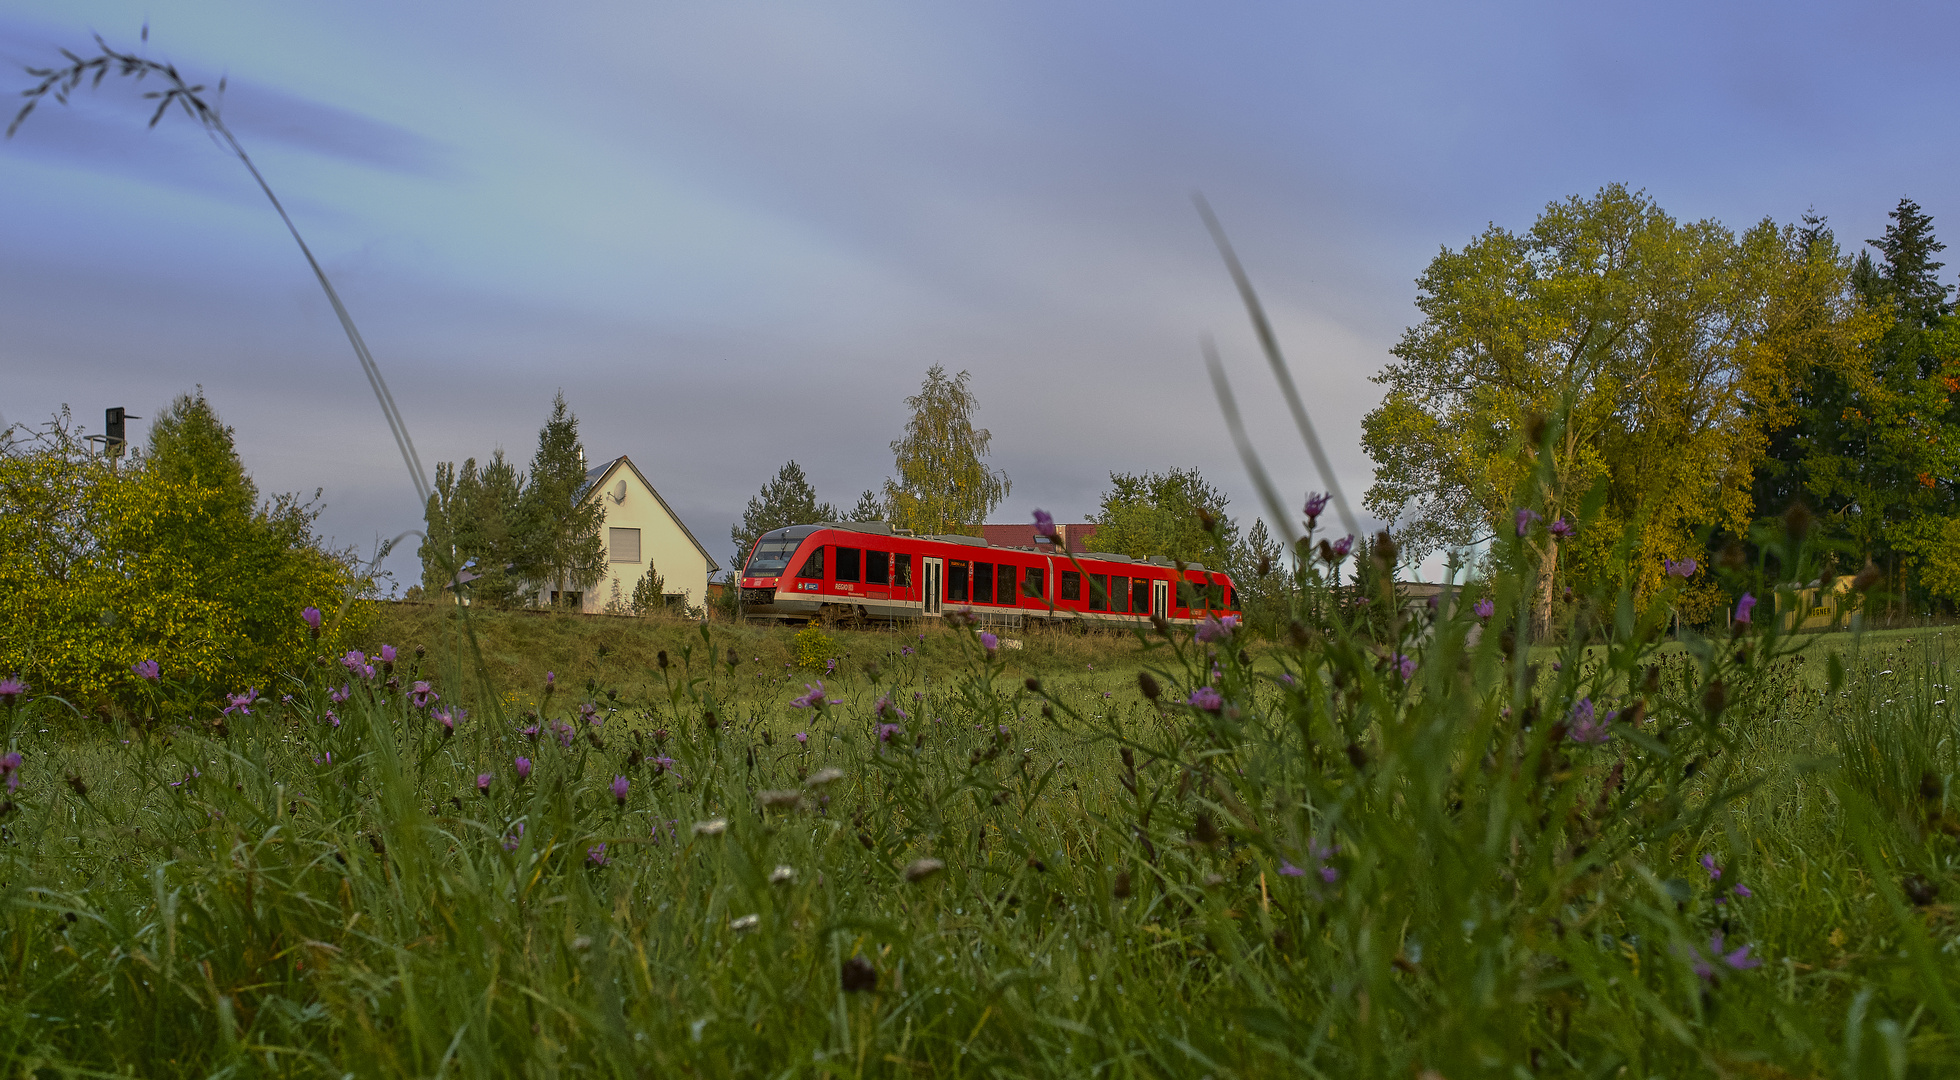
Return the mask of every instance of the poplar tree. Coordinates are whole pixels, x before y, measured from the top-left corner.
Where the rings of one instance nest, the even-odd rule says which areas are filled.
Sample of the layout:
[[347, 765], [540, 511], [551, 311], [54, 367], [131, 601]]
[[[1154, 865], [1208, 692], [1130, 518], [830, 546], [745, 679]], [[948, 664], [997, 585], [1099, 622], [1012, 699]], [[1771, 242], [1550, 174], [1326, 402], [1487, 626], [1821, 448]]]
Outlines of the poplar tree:
[[969, 372], [948, 378], [942, 365], [931, 366], [919, 393], [904, 400], [913, 413], [902, 438], [891, 443], [897, 476], [884, 484], [884, 500], [892, 524], [920, 534], [979, 533], [979, 527], [1011, 490], [1011, 482], [1005, 473], [984, 465], [992, 435], [972, 423], [979, 404], [969, 385]]

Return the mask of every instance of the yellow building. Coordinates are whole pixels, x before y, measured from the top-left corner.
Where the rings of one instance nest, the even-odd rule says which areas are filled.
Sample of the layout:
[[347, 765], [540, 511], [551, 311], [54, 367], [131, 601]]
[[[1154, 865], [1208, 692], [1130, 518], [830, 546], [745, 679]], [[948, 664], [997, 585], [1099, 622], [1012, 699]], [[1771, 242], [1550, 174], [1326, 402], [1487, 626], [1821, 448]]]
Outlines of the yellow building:
[[626, 605], [648, 570], [656, 571], [663, 579], [663, 593], [671, 602], [697, 608], [706, 606], [709, 576], [721, 569], [630, 459], [622, 455], [588, 470], [584, 499], [598, 501], [603, 509], [602, 537], [607, 551], [607, 574], [580, 598], [580, 609], [589, 613], [605, 611], [615, 595]]

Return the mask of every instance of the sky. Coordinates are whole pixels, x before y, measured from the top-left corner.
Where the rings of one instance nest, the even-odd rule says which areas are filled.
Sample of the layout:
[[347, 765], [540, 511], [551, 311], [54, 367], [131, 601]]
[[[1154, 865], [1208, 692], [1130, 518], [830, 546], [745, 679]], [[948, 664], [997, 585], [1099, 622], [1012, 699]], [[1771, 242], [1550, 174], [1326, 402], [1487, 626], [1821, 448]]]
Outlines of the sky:
[[[891, 445], [929, 365], [968, 372], [1011, 492], [993, 520], [1091, 516], [1111, 473], [1196, 468], [1228, 493], [1242, 522], [1263, 514], [1207, 382], [1199, 342], [1215, 338], [1266, 467], [1290, 499], [1327, 486], [1301, 445], [1190, 196], [1211, 201], [1260, 291], [1346, 496], [1358, 511], [1373, 470], [1359, 439], [1392, 345], [1417, 318], [1415, 280], [1431, 259], [1491, 225], [1524, 229], [1546, 204], [1617, 182], [1644, 190], [1674, 217], [1746, 225], [1824, 213], [1847, 248], [1878, 235], [1904, 195], [1945, 225], [1960, 209], [1955, 6], [1899, 3], [785, 3], [263, 3], [0, 0], [0, 91], [102, 36], [225, 89], [223, 112], [335, 282], [386, 377], [424, 463], [505, 453], [527, 463], [555, 392], [565, 393], [593, 460], [628, 453], [723, 567], [745, 502], [790, 459], [803, 465], [822, 498], [847, 507], [892, 473]], [[117, 404], [144, 418], [199, 386], [228, 424], [261, 491], [320, 492], [322, 533], [361, 552], [422, 522], [416, 492], [345, 336], [297, 249], [245, 170], [180, 114], [149, 128], [144, 88], [111, 82], [40, 108], [0, 150], [0, 423], [43, 423], [66, 405], [90, 433]], [[402, 587], [419, 578], [412, 541], [386, 564]]]

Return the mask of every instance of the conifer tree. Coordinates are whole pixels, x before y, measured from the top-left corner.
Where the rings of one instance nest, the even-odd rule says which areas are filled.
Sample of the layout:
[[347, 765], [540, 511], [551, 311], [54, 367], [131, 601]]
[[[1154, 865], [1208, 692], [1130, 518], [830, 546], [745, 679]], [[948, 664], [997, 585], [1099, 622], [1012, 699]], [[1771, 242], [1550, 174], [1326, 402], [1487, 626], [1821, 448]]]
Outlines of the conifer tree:
[[848, 515], [848, 521], [867, 523], [885, 521], [886, 517], [884, 503], [874, 491], [867, 490], [862, 493], [858, 502]]
[[840, 520], [838, 512], [830, 503], [818, 503], [814, 489], [799, 464], [793, 458], [781, 468], [776, 476], [748, 501], [743, 520], [731, 529], [731, 540], [735, 546], [735, 555], [730, 565], [732, 577], [738, 578], [757, 539], [765, 533], [788, 526]]
[[543, 593], [581, 593], [605, 576], [605, 548], [602, 536], [603, 507], [595, 500], [582, 499], [588, 481], [577, 421], [560, 392], [554, 399], [552, 415], [539, 434], [539, 443], [530, 469], [529, 482], [519, 502], [518, 577]]

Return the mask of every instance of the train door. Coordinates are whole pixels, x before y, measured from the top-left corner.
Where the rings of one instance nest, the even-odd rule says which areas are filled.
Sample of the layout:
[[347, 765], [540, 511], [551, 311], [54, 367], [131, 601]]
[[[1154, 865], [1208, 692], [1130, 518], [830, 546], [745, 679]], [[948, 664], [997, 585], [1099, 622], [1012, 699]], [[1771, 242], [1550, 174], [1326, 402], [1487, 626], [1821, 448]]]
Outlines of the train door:
[[1168, 618], [1168, 601], [1169, 583], [1161, 580], [1153, 581], [1152, 592], [1151, 614], [1161, 618]]
[[923, 558], [922, 563], [922, 585], [923, 613], [929, 615], [939, 615], [942, 611], [943, 587], [943, 560], [935, 558]]

